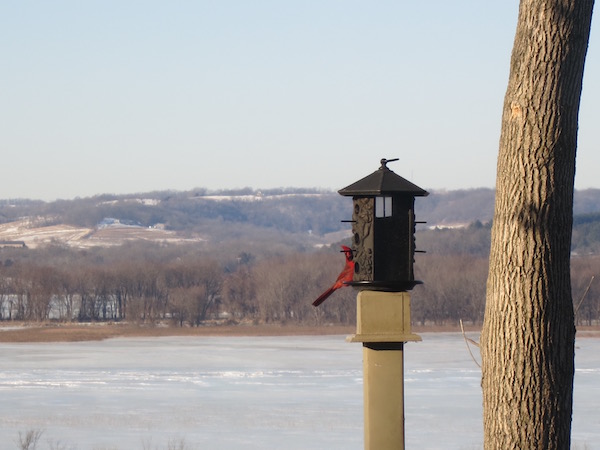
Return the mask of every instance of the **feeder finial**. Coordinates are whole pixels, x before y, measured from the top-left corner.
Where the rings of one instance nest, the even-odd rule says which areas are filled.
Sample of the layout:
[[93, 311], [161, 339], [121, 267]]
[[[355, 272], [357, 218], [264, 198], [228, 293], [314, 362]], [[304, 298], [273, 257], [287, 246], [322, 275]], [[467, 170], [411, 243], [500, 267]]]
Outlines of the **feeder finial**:
[[380, 170], [386, 169], [390, 170], [387, 167], [387, 163], [397, 161], [400, 159], [398, 158], [390, 159], [382, 158], [380, 161], [381, 165]]

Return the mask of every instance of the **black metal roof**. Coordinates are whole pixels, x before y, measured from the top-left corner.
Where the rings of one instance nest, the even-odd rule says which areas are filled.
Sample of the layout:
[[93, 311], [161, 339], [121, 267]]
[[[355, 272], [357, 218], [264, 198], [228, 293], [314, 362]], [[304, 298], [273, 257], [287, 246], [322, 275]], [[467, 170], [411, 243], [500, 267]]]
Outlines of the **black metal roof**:
[[413, 196], [427, 196], [429, 193], [421, 188], [396, 174], [388, 168], [386, 164], [397, 159], [381, 159], [381, 166], [378, 170], [348, 186], [338, 191], [338, 193], [344, 196], [364, 196], [389, 195], [401, 193], [404, 194], [409, 194]]

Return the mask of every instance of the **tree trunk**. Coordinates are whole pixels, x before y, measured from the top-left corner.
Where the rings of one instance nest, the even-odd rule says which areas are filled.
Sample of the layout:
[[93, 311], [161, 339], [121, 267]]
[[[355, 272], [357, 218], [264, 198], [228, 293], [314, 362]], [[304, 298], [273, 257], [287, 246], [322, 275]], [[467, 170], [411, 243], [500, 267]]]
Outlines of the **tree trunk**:
[[570, 281], [570, 251], [578, 114], [585, 57], [587, 49], [593, 4], [593, 0], [521, 0], [508, 86], [505, 96], [497, 171], [496, 199], [487, 288], [485, 317], [481, 340], [484, 417], [484, 445], [486, 449], [568, 449], [570, 445], [575, 331]]

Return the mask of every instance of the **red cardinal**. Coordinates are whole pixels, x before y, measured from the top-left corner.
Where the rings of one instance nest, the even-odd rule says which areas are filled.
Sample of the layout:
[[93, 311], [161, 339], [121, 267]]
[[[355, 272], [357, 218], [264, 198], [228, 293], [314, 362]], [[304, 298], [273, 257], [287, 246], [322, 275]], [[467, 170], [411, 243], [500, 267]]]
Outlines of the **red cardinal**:
[[346, 261], [344, 268], [337, 278], [334, 284], [317, 298], [312, 304], [314, 307], [319, 306], [323, 302], [335, 291], [345, 286], [344, 282], [349, 282], [353, 280], [354, 268], [353, 254], [351, 248], [346, 246], [342, 246], [343, 252], [345, 253]]

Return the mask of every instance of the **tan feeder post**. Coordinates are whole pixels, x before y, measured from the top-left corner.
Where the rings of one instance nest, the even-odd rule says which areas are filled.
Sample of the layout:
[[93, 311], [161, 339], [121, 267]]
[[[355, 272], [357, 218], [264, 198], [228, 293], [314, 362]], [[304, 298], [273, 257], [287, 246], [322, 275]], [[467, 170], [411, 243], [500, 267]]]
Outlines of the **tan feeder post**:
[[365, 450], [404, 449], [404, 369], [403, 353], [404, 343], [422, 339], [411, 331], [409, 290], [421, 282], [414, 279], [413, 268], [415, 245], [414, 233], [415, 229], [414, 200], [415, 196], [427, 196], [428, 192], [397, 175], [387, 167], [387, 163], [398, 159], [381, 159], [381, 166], [377, 171], [339, 191], [342, 196], [353, 196], [352, 245], [355, 271], [353, 281], [347, 284], [360, 289], [357, 299], [357, 333], [347, 338], [351, 342], [363, 343], [364, 426]]

